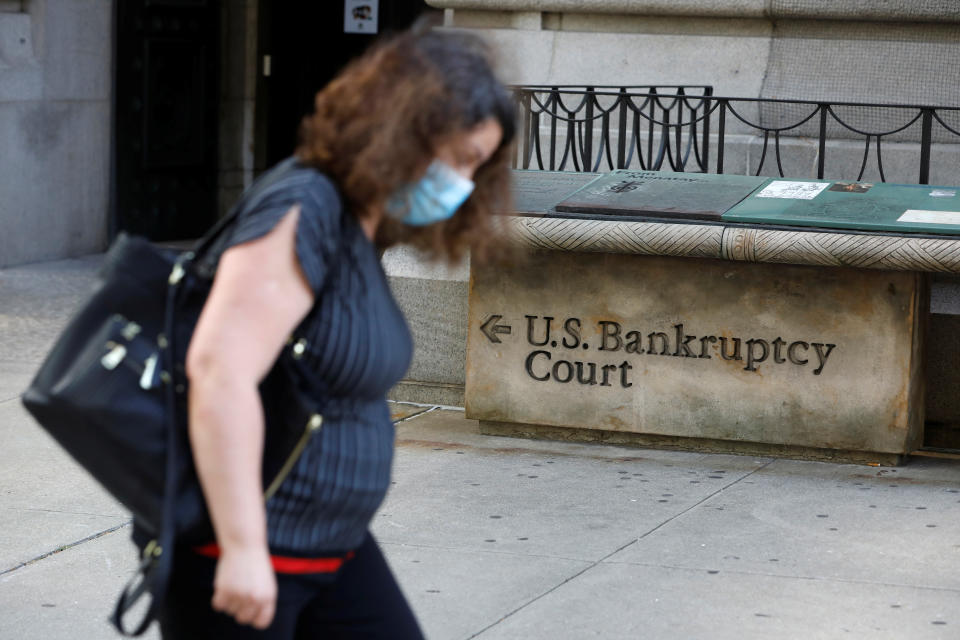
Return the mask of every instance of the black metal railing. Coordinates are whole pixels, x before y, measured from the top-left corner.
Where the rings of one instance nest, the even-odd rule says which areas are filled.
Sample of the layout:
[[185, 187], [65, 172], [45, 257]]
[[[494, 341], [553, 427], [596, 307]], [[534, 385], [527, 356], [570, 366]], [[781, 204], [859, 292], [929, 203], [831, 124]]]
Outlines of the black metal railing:
[[[932, 152], [935, 143], [960, 143], [960, 107], [723, 97], [714, 96], [710, 86], [607, 87], [527, 86], [512, 87], [520, 110], [520, 142], [515, 164], [516, 168], [567, 171], [604, 171], [622, 168], [724, 173], [729, 146], [736, 144], [760, 145], [755, 168], [751, 159], [736, 172], [759, 175], [766, 171], [785, 177], [783, 139], [802, 140], [799, 151], [807, 153], [815, 141], [816, 178], [823, 179], [828, 173], [828, 141], [844, 140], [864, 145], [860, 166], [852, 171], [842, 166], [830, 170], [833, 179], [862, 178], [873, 154], [880, 181], [887, 181], [882, 155], [885, 141], [914, 143], [907, 152], [916, 154], [915, 174], [919, 184], [929, 184]], [[955, 154], [956, 172], [960, 175], [960, 153]]]
[[[589, 87], [524, 85], [512, 87], [520, 110], [520, 145], [517, 166], [528, 169], [536, 158], [536, 168], [549, 170], [599, 171], [604, 157], [609, 169], [630, 167], [637, 151], [641, 167], [661, 167], [665, 159], [673, 166], [686, 166], [690, 149], [696, 148], [697, 159], [706, 162], [709, 145], [709, 118], [703, 124], [694, 116], [689, 127], [670, 127], [670, 122], [683, 122], [684, 96], [699, 97], [712, 95], [712, 87], [704, 85], [675, 85], [593, 86]], [[697, 136], [698, 128], [703, 138], [691, 146], [683, 156], [674, 156], [672, 145], [660, 144], [653, 160], [655, 134], [672, 130], [675, 135]], [[641, 134], [641, 117], [647, 126], [647, 152], [645, 157], [639, 138]], [[633, 99], [639, 96], [653, 96], [639, 104]], [[543, 124], [547, 127], [546, 142], [541, 128]], [[611, 137], [614, 130], [617, 136], [615, 144]], [[610, 125], [615, 116], [616, 130]], [[667, 123], [666, 130], [656, 123]]]

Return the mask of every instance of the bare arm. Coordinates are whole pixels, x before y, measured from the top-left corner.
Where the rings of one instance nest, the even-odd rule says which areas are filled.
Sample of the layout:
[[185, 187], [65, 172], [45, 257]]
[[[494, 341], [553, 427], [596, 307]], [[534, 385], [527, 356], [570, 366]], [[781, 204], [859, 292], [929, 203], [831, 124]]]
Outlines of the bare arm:
[[189, 380], [189, 433], [195, 461], [221, 551], [212, 606], [234, 616], [239, 622], [265, 628], [273, 617], [277, 587], [269, 560], [260, 473], [263, 445], [264, 421], [258, 388], [289, 336], [313, 305], [314, 296], [299, 266], [294, 248], [299, 208], [294, 206], [269, 234], [226, 251], [220, 261], [213, 287], [200, 317], [187, 353], [186, 369]]

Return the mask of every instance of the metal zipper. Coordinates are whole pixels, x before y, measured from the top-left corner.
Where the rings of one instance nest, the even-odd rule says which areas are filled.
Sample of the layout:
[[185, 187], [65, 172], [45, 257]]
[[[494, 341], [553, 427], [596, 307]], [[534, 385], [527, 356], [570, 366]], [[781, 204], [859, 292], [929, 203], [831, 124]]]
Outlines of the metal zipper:
[[269, 500], [275, 493], [284, 480], [289, 474], [297, 461], [302, 454], [312, 434], [322, 428], [323, 418], [320, 414], [313, 414], [309, 420], [302, 435], [291, 453], [277, 474], [264, 493], [264, 501]]

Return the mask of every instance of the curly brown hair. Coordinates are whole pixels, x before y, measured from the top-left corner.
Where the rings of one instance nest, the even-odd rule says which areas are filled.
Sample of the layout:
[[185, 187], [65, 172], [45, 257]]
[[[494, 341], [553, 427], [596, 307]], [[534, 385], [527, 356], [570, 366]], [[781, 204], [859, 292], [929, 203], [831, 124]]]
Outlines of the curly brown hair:
[[328, 174], [336, 181], [351, 212], [360, 219], [383, 209], [391, 196], [423, 175], [442, 142], [493, 117], [504, 131], [500, 145], [487, 162], [480, 166], [474, 176], [475, 190], [451, 219], [424, 227], [412, 227], [384, 214], [374, 241], [380, 249], [402, 242], [412, 244], [434, 258], [459, 259], [469, 247], [474, 258], [483, 258], [493, 232], [491, 217], [494, 212], [507, 212], [511, 206], [509, 162], [515, 130], [515, 108], [507, 90], [494, 76], [491, 51], [477, 36], [456, 31], [414, 29], [383, 39], [354, 61], [315, 96], [315, 112], [303, 119], [296, 154], [300, 160]]

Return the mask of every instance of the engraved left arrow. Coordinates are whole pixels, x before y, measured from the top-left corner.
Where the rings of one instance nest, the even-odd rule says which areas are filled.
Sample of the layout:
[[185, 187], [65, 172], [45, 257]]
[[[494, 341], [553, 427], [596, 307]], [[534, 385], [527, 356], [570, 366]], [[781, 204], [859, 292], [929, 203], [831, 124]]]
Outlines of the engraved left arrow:
[[512, 331], [512, 327], [508, 325], [500, 325], [496, 324], [503, 316], [494, 314], [488, 317], [481, 326], [480, 329], [492, 343], [502, 343], [497, 334], [511, 335]]

